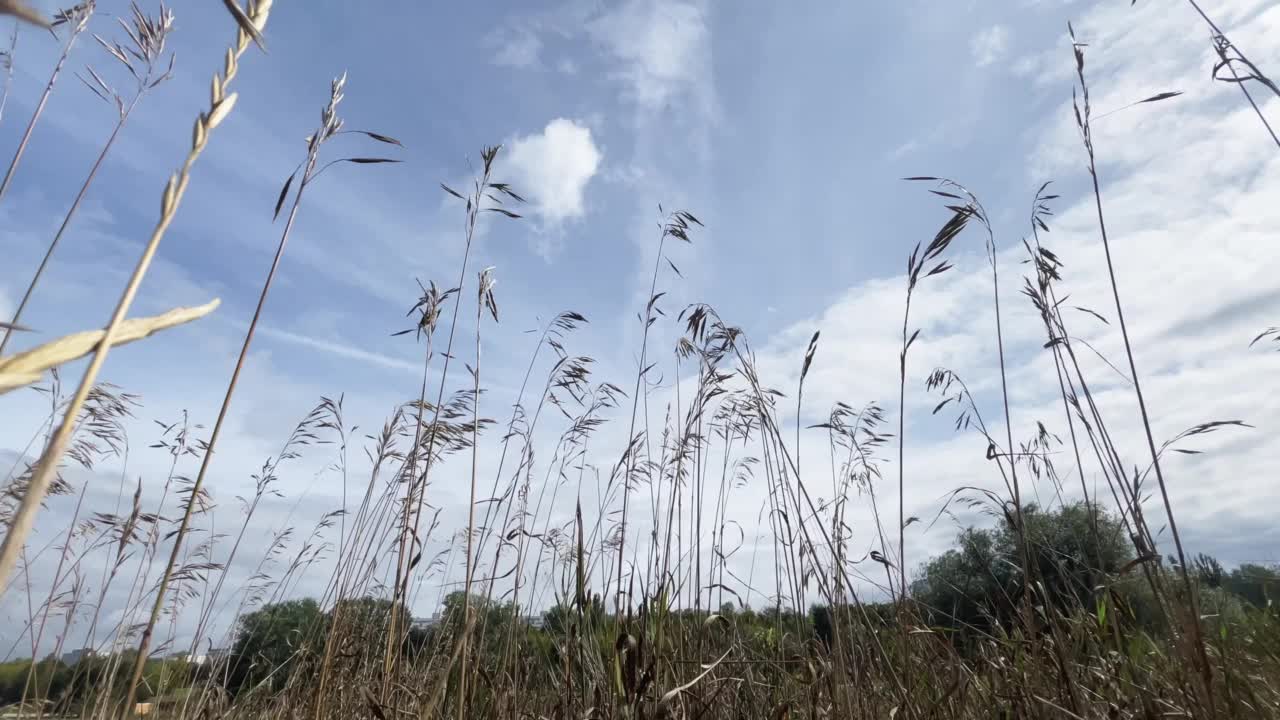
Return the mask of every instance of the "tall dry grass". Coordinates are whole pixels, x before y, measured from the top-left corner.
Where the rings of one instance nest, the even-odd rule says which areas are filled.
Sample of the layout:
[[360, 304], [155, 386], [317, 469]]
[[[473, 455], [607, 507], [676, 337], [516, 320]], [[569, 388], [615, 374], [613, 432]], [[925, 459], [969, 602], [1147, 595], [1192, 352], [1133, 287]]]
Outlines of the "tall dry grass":
[[[485, 148], [467, 193], [441, 186], [462, 205], [462, 251], [454, 287], [421, 284], [403, 333], [422, 343], [422, 375], [366, 445], [367, 465], [348, 462], [356, 428], [345, 417], [344, 398], [323, 398], [290, 432], [257, 474], [238, 526], [213, 533], [209, 468], [306, 190], [334, 165], [396, 162], [388, 157], [321, 158], [346, 133], [398, 148], [391, 136], [342, 128], [343, 76], [335, 81], [304, 156], [275, 198], [273, 218], [289, 209], [209, 438], [190, 417], [162, 424], [156, 446], [170, 457], [158, 496], [122, 475], [116, 509], [85, 508], [86, 491], [63, 476], [69, 462], [90, 469], [109, 459], [125, 464], [135, 442], [124, 429], [138, 401], [98, 379], [111, 346], [208, 313], [212, 306], [150, 320], [125, 317], [213, 131], [237, 102], [230, 88], [250, 43], [263, 44], [270, 1], [224, 2], [238, 29], [195, 125], [188, 156], [163, 193], [159, 220], [105, 328], [0, 359], [0, 391], [37, 382], [51, 369], [48, 416], [30, 419], [39, 459], [10, 470], [1, 504], [0, 591], [26, 595], [26, 639], [33, 655], [53, 636], [55, 657], [79, 628], [104, 657], [69, 669], [36, 661], [23, 666], [18, 717], [130, 718], [145, 694], [154, 714], [194, 720], [209, 718], [837, 718], [1239, 718], [1280, 717], [1280, 623], [1269, 606], [1250, 611], [1199, 582], [1177, 528], [1161, 460], [1175, 441], [1243, 424], [1237, 421], [1203, 423], [1157, 447], [1122, 301], [1123, 268], [1113, 265], [1093, 137], [1083, 43], [1075, 42], [1076, 112], [1126, 367], [1139, 409], [1143, 448], [1121, 448], [1079, 355], [1087, 351], [1061, 313], [1065, 261], [1046, 245], [1055, 196], [1043, 185], [1032, 199], [1022, 292], [1044, 330], [1068, 437], [1062, 442], [1040, 422], [1031, 441], [1015, 445], [995, 230], [977, 195], [950, 179], [915, 177], [945, 202], [946, 220], [908, 255], [898, 364], [898, 406], [836, 404], [812, 429], [801, 426], [812, 369], [825, 361], [819, 331], [799, 348], [795, 388], [771, 388], [743, 331], [704, 304], [669, 313], [666, 289], [681, 280], [672, 249], [695, 240], [704, 224], [689, 211], [661, 212], [648, 293], [638, 311], [637, 369], [624, 386], [596, 376], [593, 358], [569, 350], [588, 317], [573, 310], [555, 315], [536, 336], [514, 403], [494, 422], [480, 362], [489, 317], [499, 321], [492, 268], [467, 285], [478, 225], [487, 214], [517, 219], [522, 190], [501, 182], [501, 148]], [[971, 616], [931, 604], [927, 588], [909, 575], [906, 535], [906, 492], [927, 461], [908, 453], [906, 390], [922, 380], [991, 462], [993, 487], [958, 487], [948, 501], [987, 511], [1008, 528], [1018, 551], [996, 559], [1006, 583]], [[907, 362], [921, 332], [911, 324], [921, 282], [954, 269], [948, 254], [977, 230], [991, 268], [994, 364], [999, 369], [1002, 433], [991, 430], [965, 380], [945, 367], [921, 374]], [[1041, 535], [1025, 489], [1043, 478], [1063, 488], [1054, 459], [1066, 455], [1078, 476], [1088, 538], [1101, 558], [1109, 527], [1121, 528], [1126, 562], [1071, 567], [1079, 586], [1064, 594], [1051, 581], [1071, 563]], [[275, 502], [283, 468], [306, 453], [325, 453], [341, 483], [342, 502], [304, 531], [287, 522], [261, 547], [247, 540], [252, 520]], [[100, 163], [142, 94], [167, 74], [160, 61], [172, 19], [163, 6], [155, 20], [136, 10], [126, 45], [106, 47], [140, 79], [135, 95], [115, 99], [120, 118], [98, 159]], [[43, 548], [27, 541], [35, 516], [47, 496], [77, 495], [70, 524]], [[438, 508], [435, 489], [447, 461], [465, 464], [466, 508]], [[1221, 72], [1275, 88], [1215, 27]], [[463, 301], [474, 324], [474, 358], [464, 381], [450, 379]], [[747, 484], [762, 488], [758, 544], [729, 514]], [[1155, 482], [1176, 553], [1163, 560], [1146, 513], [1147, 483]], [[848, 524], [856, 503], [869, 504], [876, 540], [861, 558]], [[192, 657], [216, 643], [233, 643], [240, 652], [199, 665], [160, 656], [179, 644]], [[820, 461], [800, 454], [805, 429], [826, 434], [830, 459], [830, 497]], [[882, 506], [888, 448], [896, 449], [897, 514]], [[74, 391], [64, 392], [56, 366], [93, 354]], [[494, 477], [482, 477], [481, 439], [498, 432]], [[297, 590], [307, 574], [326, 574], [322, 596], [304, 602]], [[78, 35], [88, 25], [90, 4], [59, 16]], [[459, 592], [432, 600], [419, 594], [428, 576]], [[410, 611], [436, 603], [442, 615], [425, 629]], [[49, 587], [34, 587], [32, 568], [43, 562], [55, 567]], [[659, 349], [659, 322], [679, 330], [675, 348]], [[443, 537], [441, 512], [457, 514], [456, 534]], [[110, 100], [110, 86], [93, 72], [90, 87]], [[1134, 474], [1125, 460], [1136, 452], [1150, 468]], [[110, 613], [108, 597], [123, 594], [123, 611]], [[667, 401], [656, 377], [674, 376]], [[610, 423], [626, 436], [607, 446]], [[755, 575], [761, 551], [772, 573]], [[1089, 488], [1099, 476], [1109, 499]]]

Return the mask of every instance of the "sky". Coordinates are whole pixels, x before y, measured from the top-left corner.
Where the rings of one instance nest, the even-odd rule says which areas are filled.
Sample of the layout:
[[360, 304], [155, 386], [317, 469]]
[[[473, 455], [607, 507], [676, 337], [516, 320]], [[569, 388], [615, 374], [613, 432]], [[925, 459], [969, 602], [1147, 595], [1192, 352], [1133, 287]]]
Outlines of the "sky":
[[[454, 287], [464, 247], [463, 210], [439, 185], [466, 188], [484, 146], [502, 144], [494, 175], [528, 199], [518, 222], [494, 217], [481, 223], [469, 260], [467, 304], [479, 269], [493, 266], [501, 322], [482, 324], [483, 415], [505, 421], [540, 326], [560, 311], [577, 310], [591, 321], [565, 341], [570, 352], [593, 356], [595, 377], [632, 387], [663, 210], [686, 209], [703, 221], [688, 244], [666, 245], [658, 290], [665, 292], [650, 348], [662, 348], [648, 413], [657, 427], [677, 384], [691, 381], [671, 360], [682, 307], [705, 301], [750, 338], [764, 382], [792, 394], [810, 335], [822, 331], [800, 414], [782, 412], [787, 427], [821, 422], [835, 402], [895, 408], [907, 254], [948, 219], [940, 199], [904, 176], [950, 176], [981, 197], [994, 231], [1014, 439], [1030, 438], [1039, 422], [1064, 436], [1062, 406], [1039, 319], [1020, 293], [1033, 194], [1047, 180], [1059, 195], [1046, 244], [1065, 262], [1063, 286], [1071, 296], [1069, 316], [1080, 337], [1123, 369], [1123, 354], [1082, 144], [1071, 111], [1074, 71], [1067, 22], [1086, 47], [1101, 195], [1124, 309], [1157, 443], [1199, 422], [1240, 419], [1253, 426], [1200, 437], [1164, 463], [1173, 506], [1187, 545], [1229, 563], [1278, 561], [1272, 509], [1279, 498], [1267, 440], [1280, 420], [1276, 354], [1248, 342], [1278, 319], [1280, 155], [1236, 87], [1210, 80], [1214, 58], [1206, 27], [1186, 3], [1013, 0], [1009, 2], [786, 3], [654, 0], [470, 4], [277, 2], [266, 32], [267, 53], [251, 50], [241, 62], [236, 110], [216, 131], [132, 311], [138, 316], [221, 298], [213, 316], [111, 353], [101, 377], [142, 398], [129, 427], [130, 453], [78, 474], [91, 508], [120, 508], [138, 482], [154, 503], [169, 466], [154, 421], [212, 423], [283, 225], [271, 216], [281, 185], [300, 161], [335, 77], [345, 74], [344, 126], [397, 137], [403, 149], [346, 134], [325, 147], [326, 157], [385, 155], [403, 163], [335, 166], [307, 191], [208, 480], [218, 527], [234, 527], [253, 474], [321, 397], [343, 398], [353, 476], [368, 472], [363, 438], [419, 389], [422, 355], [405, 316], [423, 282]], [[218, 2], [175, 5], [174, 78], [147, 94], [115, 144], [34, 298], [18, 348], [104, 323], [155, 219], [164, 182], [180, 160], [233, 26]], [[913, 300], [912, 324], [922, 332], [909, 357], [905, 514], [933, 519], [954, 488], [999, 486], [980, 437], [956, 432], [923, 381], [939, 365], [964, 377], [996, 436], [1004, 434], [990, 269], [981, 232], [970, 228], [949, 252], [956, 269], [925, 282]], [[0, 315], [9, 316], [115, 119], [72, 73], [89, 64], [122, 88], [127, 79], [90, 37], [80, 38], [0, 211]], [[284, 527], [308, 528], [343, 500], [331, 445], [282, 466], [279, 491], [255, 517], [248, 535], [259, 548]], [[53, 37], [22, 29], [11, 94], [0, 127], [0, 158], [10, 158], [60, 49]], [[1217, 0], [1205, 8], [1261, 68], [1280, 69], [1280, 8], [1261, 0]], [[1149, 462], [1127, 374], [1089, 359], [1090, 380], [1130, 465]], [[0, 397], [0, 468], [33, 454], [48, 400], [23, 390]], [[734, 492], [729, 513], [744, 531], [734, 569], [771, 577], [769, 539], [760, 535], [763, 489], [749, 485]], [[465, 519], [467, 464], [454, 459], [433, 482], [431, 503], [445, 509], [433, 547], [444, 548]], [[907, 529], [909, 568], [946, 549], [961, 526], [984, 518], [961, 516]], [[74, 512], [75, 495], [50, 499], [31, 547], [55, 543]], [[602, 429], [593, 462], [606, 472], [625, 444], [624, 417]], [[428, 615], [459, 570], [450, 565], [415, 593], [414, 613]], [[21, 628], [28, 617], [25, 595], [10, 590], [0, 602], [4, 628]], [[855, 547], [875, 549], [866, 502], [854, 502]], [[124, 3], [105, 0], [90, 29], [111, 36]], [[827, 454], [824, 434], [803, 432], [800, 453], [818, 466]], [[482, 439], [478, 467], [492, 478], [499, 435]], [[474, 345], [474, 305], [463, 305], [458, 347]], [[30, 562], [31, 585], [54, 575], [49, 552]], [[1045, 506], [1079, 497], [1043, 485], [1031, 492]], [[546, 458], [563, 428], [550, 426], [534, 441]], [[1257, 92], [1263, 114], [1280, 122], [1280, 99]], [[320, 573], [299, 583], [298, 594], [323, 591]], [[1155, 104], [1126, 105], [1169, 90], [1183, 94]], [[883, 470], [896, 476], [896, 452], [884, 451]], [[448, 389], [470, 382], [456, 365]], [[62, 380], [73, 386], [83, 365], [71, 365]], [[3, 629], [0, 652], [21, 639]], [[1076, 472], [1062, 449], [1060, 472]]]

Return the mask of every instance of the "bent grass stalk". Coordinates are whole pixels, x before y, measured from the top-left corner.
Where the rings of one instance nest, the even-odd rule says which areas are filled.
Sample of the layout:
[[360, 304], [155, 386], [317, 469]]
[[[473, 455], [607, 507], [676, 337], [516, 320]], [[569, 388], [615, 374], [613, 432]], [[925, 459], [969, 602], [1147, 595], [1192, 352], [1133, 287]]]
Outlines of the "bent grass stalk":
[[[1211, 71], [1213, 79], [1223, 82], [1236, 84], [1241, 90], [1245, 98], [1275, 145], [1280, 149], [1280, 139], [1253, 97], [1247, 85], [1248, 81], [1257, 82], [1280, 98], [1280, 87], [1257, 67], [1242, 50], [1232, 42], [1195, 0], [1187, 1], [1210, 29], [1215, 52], [1220, 60]], [[1224, 68], [1231, 74], [1230, 78], [1221, 76], [1220, 73]], [[1236, 65], [1242, 66], [1246, 72], [1242, 75]]]

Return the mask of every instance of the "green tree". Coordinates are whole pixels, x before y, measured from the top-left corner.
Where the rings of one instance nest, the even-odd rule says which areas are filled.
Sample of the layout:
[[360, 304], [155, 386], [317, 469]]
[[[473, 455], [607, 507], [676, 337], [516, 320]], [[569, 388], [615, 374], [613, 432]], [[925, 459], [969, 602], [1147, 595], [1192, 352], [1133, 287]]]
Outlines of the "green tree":
[[[70, 667], [51, 656], [36, 662], [34, 676], [31, 672], [32, 661], [24, 659], [0, 664], [0, 705], [20, 703], [25, 694], [29, 702], [35, 699], [54, 701], [59, 699], [65, 694], [71, 675]], [[27, 684], [30, 676], [31, 684]]]
[[[578, 610], [573, 603], [557, 603], [545, 612], [543, 616], [543, 628], [548, 632], [559, 635], [566, 634], [571, 624], [578, 619]], [[597, 593], [590, 596], [582, 610], [583, 627], [592, 628], [599, 628], [607, 615], [601, 594]]]
[[1222, 578], [1222, 587], [1257, 608], [1265, 608], [1280, 592], [1280, 571], [1276, 567], [1250, 563], [1243, 563]]
[[420, 643], [418, 635], [411, 627], [411, 618], [402, 604], [393, 604], [390, 599], [367, 597], [342, 600], [326, 615], [331, 628], [340, 628], [339, 636], [338, 655], [352, 662], [353, 667], [358, 667], [359, 663], [382, 657], [387, 647], [387, 634], [391, 626], [393, 614], [398, 615], [395, 625], [401, 637], [402, 646]]
[[235, 692], [265, 681], [272, 688], [278, 688], [288, 676], [288, 672], [298, 661], [314, 652], [314, 647], [323, 637], [326, 619], [315, 600], [307, 598], [268, 605], [241, 618], [232, 654], [227, 688]]
[[[1013, 513], [1007, 513], [994, 529], [963, 529], [958, 538], [957, 547], [927, 562], [910, 588], [932, 624], [958, 628], [971, 628], [985, 631], [1011, 620], [1019, 604], [1023, 590], [1022, 534], [1015, 529]], [[1021, 513], [1026, 523], [1026, 539], [1035, 582], [1043, 588], [1047, 601], [1059, 611], [1091, 606], [1093, 593], [1104, 576], [1117, 571], [1134, 556], [1119, 519], [1082, 502], [1046, 512], [1029, 505]]]
[[834, 634], [834, 627], [829, 606], [819, 605], [812, 605], [810, 612], [810, 616], [815, 636], [828, 649], [833, 648]]
[[22, 699], [23, 691], [27, 681], [31, 665], [31, 660], [23, 659], [0, 663], [0, 705], [7, 705], [17, 703]]

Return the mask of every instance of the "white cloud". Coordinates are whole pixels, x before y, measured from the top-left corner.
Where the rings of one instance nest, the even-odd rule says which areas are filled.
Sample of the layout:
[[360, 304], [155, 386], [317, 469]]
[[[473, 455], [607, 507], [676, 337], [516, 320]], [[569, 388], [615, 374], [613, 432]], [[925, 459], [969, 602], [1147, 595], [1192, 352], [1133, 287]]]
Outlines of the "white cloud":
[[[1157, 444], [1197, 423], [1238, 418], [1258, 427], [1201, 437], [1187, 447], [1206, 451], [1203, 455], [1167, 455], [1163, 460], [1174, 510], [1183, 533], [1213, 542], [1211, 528], [1230, 522], [1259, 527], [1280, 496], [1266, 469], [1272, 455], [1267, 440], [1280, 425], [1275, 354], [1246, 347], [1256, 332], [1280, 319], [1280, 288], [1269, 269], [1280, 263], [1280, 249], [1270, 239], [1280, 223], [1280, 157], [1236, 88], [1207, 81], [1212, 60], [1202, 34], [1187, 31], [1187, 19], [1153, 5], [1117, 19], [1123, 7], [1102, 7], [1076, 23], [1077, 34], [1090, 45], [1086, 57], [1096, 116], [1162, 90], [1180, 89], [1188, 94], [1164, 103], [1144, 105], [1098, 120], [1093, 133], [1099, 156], [1103, 203], [1122, 300]], [[948, 424], [928, 415], [937, 398], [925, 395], [922, 381], [936, 364], [957, 370], [969, 383], [995, 435], [1003, 437], [989, 267], [978, 254], [979, 238], [971, 233], [952, 246], [961, 253], [955, 271], [927, 281], [913, 302], [913, 326], [924, 329], [909, 358], [906, 503], [909, 514], [936, 513], [943, 493], [962, 485], [1002, 486], [976, 437], [942, 438]], [[822, 331], [818, 354], [804, 390], [809, 412], [820, 413], [835, 402], [894, 401], [905, 281], [895, 276], [862, 282], [831, 307], [769, 340], [760, 354], [761, 376], [780, 389], [794, 388], [804, 344], [815, 329]], [[1045, 242], [1066, 264], [1061, 292], [1070, 294], [1068, 305], [1092, 308], [1108, 318], [1110, 326], [1068, 309], [1071, 330], [1128, 373], [1093, 205], [1068, 94], [1032, 136], [1042, 138], [1027, 188], [1053, 177], [1064, 190]], [[1043, 332], [1019, 291], [1025, 268], [1015, 241], [1026, 229], [1015, 226], [1001, 237], [1001, 295], [1015, 442], [1028, 436], [1038, 420], [1068, 438], [1053, 362], [1042, 348]], [[1081, 361], [1127, 467], [1150, 463], [1132, 388], [1094, 356]], [[1233, 39], [1260, 54], [1253, 59], [1263, 67], [1280, 64], [1280, 49], [1264, 40], [1280, 30], [1280, 7], [1249, 16], [1261, 3], [1241, 0], [1222, 10], [1225, 17], [1248, 18]], [[1080, 481], [1069, 448], [1056, 460], [1069, 481], [1064, 493], [1078, 498]], [[1268, 560], [1264, 541], [1231, 548], [1229, 561]], [[907, 535], [912, 564], [939, 543]], [[1059, 47], [1043, 66], [1071, 74], [1070, 55]], [[1156, 529], [1165, 523], [1158, 491], [1147, 512]], [[1262, 108], [1269, 117], [1280, 117], [1280, 100], [1272, 98]], [[1087, 483], [1098, 477], [1096, 462], [1085, 456]], [[896, 505], [896, 488], [887, 488], [881, 499]]]
[[608, 76], [620, 86], [622, 96], [646, 111], [658, 111], [677, 100], [684, 100], [683, 109], [691, 106], [705, 118], [714, 113], [715, 97], [711, 63], [711, 43], [704, 0], [628, 0], [609, 6], [588, 1], [569, 0], [552, 9], [508, 18], [503, 26], [489, 35], [485, 44], [496, 49], [495, 64], [519, 67], [542, 66], [542, 51], [560, 51], [559, 42], [584, 35], [597, 46], [600, 58], [563, 57], [552, 66], [562, 74], [577, 74], [584, 63], [602, 59], [609, 63]]
[[896, 160], [919, 150], [922, 144], [916, 139], [911, 139], [899, 145], [891, 150], [887, 155], [890, 160]]
[[1014, 75], [1020, 78], [1032, 78], [1039, 70], [1040, 55], [1028, 55], [1019, 58], [1012, 63], [1011, 68]]
[[978, 67], [985, 67], [1002, 59], [1008, 51], [1009, 37], [1008, 29], [1001, 25], [997, 24], [978, 33], [971, 39], [970, 48]]
[[340, 342], [329, 339], [310, 336], [265, 326], [259, 329], [264, 336], [296, 344], [344, 358], [419, 375], [422, 371], [421, 364], [380, 353], [372, 352]]
[[692, 2], [633, 0], [594, 20], [588, 26], [588, 32], [624, 65], [619, 74], [626, 80], [631, 97], [642, 106], [651, 109], [659, 109], [679, 94], [708, 83], [709, 32], [703, 10]]
[[518, 191], [530, 199], [537, 214], [546, 222], [555, 224], [584, 215], [584, 190], [598, 171], [603, 155], [596, 145], [589, 128], [573, 120], [558, 118], [548, 123], [543, 132], [517, 138], [510, 143], [507, 165], [514, 173], [513, 184]]

